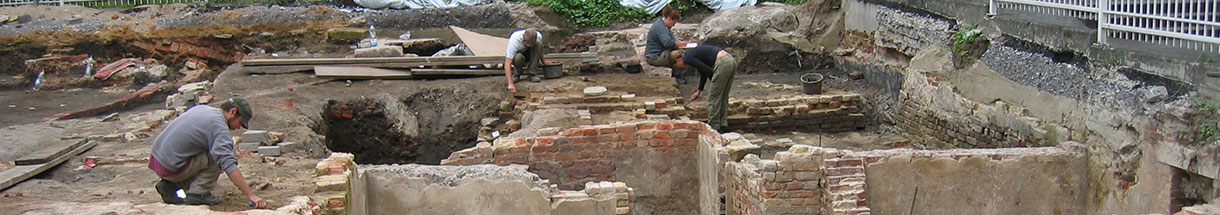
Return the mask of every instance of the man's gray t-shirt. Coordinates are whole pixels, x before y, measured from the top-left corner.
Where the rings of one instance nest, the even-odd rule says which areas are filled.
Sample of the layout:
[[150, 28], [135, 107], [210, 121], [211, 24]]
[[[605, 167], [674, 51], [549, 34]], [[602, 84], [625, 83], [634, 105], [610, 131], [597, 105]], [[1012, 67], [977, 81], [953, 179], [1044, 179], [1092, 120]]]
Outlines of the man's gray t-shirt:
[[202, 105], [197, 105], [187, 110], [167, 125], [165, 129], [154, 140], [151, 153], [162, 166], [171, 171], [176, 171], [183, 167], [193, 156], [203, 153], [208, 153], [224, 172], [228, 173], [238, 168], [238, 162], [233, 152], [233, 141], [222, 111], [218, 108]]

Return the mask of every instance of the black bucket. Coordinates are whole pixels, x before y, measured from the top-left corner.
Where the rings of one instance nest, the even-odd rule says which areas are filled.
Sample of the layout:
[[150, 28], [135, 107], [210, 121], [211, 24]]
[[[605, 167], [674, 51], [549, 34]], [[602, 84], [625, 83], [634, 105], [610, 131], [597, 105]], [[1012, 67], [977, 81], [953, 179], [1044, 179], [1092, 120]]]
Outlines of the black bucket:
[[543, 72], [543, 77], [547, 79], [550, 79], [559, 78], [563, 76], [562, 64], [547, 64], [542, 66]]
[[822, 83], [824, 79], [823, 75], [816, 73], [807, 73], [800, 77], [802, 83], [803, 91], [806, 94], [813, 95], [822, 93]]

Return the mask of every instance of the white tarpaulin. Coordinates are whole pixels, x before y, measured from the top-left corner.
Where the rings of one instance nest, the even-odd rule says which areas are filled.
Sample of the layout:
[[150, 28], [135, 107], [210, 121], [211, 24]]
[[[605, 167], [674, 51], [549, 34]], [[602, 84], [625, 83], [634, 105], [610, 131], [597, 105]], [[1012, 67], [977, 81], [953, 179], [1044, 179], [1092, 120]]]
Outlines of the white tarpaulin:
[[[620, 0], [620, 4], [624, 6], [643, 9], [652, 14], [656, 14], [660, 11], [673, 0]], [[753, 5], [757, 3], [757, 0], [698, 0], [698, 2], [714, 10], [723, 10], [735, 8], [748, 5]]]
[[366, 8], [375, 9], [389, 8], [400, 9], [408, 8], [412, 9], [433, 8], [447, 8], [468, 5], [475, 5], [486, 4], [494, 2], [496, 0], [353, 0], [358, 4]]

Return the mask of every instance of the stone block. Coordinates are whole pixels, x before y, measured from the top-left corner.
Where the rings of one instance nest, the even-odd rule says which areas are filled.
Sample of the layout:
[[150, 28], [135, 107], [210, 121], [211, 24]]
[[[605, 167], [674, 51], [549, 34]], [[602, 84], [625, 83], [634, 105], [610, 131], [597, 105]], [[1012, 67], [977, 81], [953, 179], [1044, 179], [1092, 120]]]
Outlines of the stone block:
[[263, 155], [266, 156], [278, 156], [282, 155], [281, 147], [279, 146], [259, 146], [257, 149], [258, 153]]
[[591, 87], [587, 87], [583, 90], [583, 94], [586, 96], [599, 96], [604, 95], [607, 93], [607, 89], [605, 87], [601, 86], [593, 86]]
[[267, 131], [259, 130], [248, 130], [243, 132], [241, 136], [242, 142], [260, 143], [264, 143], [264, 144], [269, 142], [273, 139]]
[[301, 146], [301, 145], [294, 142], [281, 142], [276, 144], [276, 146], [280, 147], [282, 153], [283, 152], [290, 152], [298, 150]]
[[344, 192], [348, 190], [348, 175], [344, 174], [338, 174], [336, 175], [328, 175], [320, 176], [315, 179], [315, 193], [323, 192], [334, 191]]
[[358, 41], [367, 37], [368, 33], [367, 29], [359, 28], [332, 28], [327, 30], [326, 35], [327, 40], [334, 41], [345, 41], [349, 42]]
[[246, 142], [244, 143], [239, 143], [238, 146], [238, 150], [245, 151], [257, 151], [260, 146], [260, 143], [254, 142]]
[[645, 101], [644, 104], [645, 110], [651, 111], [652, 110], [656, 110], [657, 108], [657, 103], [652, 101]]
[[366, 57], [401, 57], [404, 55], [402, 46], [377, 46], [373, 47], [357, 49], [354, 51], [355, 57], [359, 58]]

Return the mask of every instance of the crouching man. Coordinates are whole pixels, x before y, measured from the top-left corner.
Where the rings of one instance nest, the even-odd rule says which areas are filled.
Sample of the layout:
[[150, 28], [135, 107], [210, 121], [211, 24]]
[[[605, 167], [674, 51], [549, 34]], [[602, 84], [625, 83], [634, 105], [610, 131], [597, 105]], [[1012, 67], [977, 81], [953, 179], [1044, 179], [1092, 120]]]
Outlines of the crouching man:
[[[165, 204], [214, 205], [221, 203], [222, 199], [211, 194], [222, 170], [257, 209], [266, 207], [266, 201], [254, 194], [245, 180], [238, 166], [238, 160], [234, 154], [232, 136], [229, 131], [239, 127], [246, 128], [253, 115], [248, 101], [242, 98], [237, 97], [227, 100], [219, 109], [206, 105], [199, 105], [192, 107], [170, 122], [154, 141], [148, 166], [161, 178], [154, 186]], [[184, 200], [176, 194], [178, 189], [184, 189], [187, 194]]]

